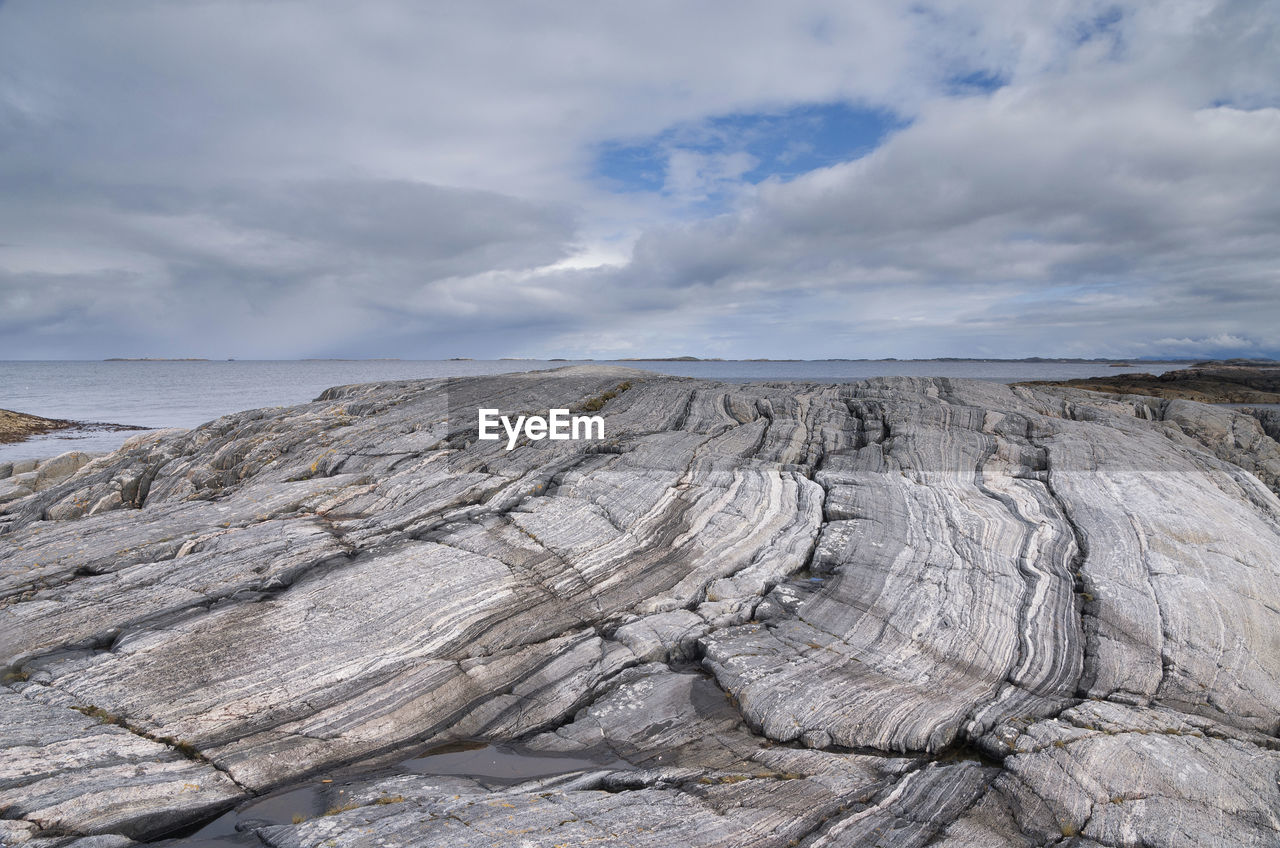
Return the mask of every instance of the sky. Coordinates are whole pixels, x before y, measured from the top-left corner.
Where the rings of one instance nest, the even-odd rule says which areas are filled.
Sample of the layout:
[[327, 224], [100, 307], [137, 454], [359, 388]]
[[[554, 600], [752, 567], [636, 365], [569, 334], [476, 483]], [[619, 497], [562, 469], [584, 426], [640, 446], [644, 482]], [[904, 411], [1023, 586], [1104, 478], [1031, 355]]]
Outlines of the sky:
[[1280, 356], [1280, 0], [1237, 2], [751, 2], [328, 2], [324, 0], [0, 0], [0, 359], [380, 357], [429, 358], [705, 356], [730, 358], [1135, 357]]

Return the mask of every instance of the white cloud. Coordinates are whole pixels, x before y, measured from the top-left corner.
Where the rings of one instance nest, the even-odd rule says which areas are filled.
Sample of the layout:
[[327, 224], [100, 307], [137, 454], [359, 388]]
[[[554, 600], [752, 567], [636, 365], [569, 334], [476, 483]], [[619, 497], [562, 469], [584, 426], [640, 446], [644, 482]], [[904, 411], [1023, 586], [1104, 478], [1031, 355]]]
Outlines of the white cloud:
[[1195, 338], [1165, 338], [1157, 339], [1150, 343], [1151, 348], [1170, 351], [1183, 355], [1196, 354], [1206, 354], [1224, 350], [1252, 350], [1260, 346], [1257, 341], [1246, 337], [1226, 333], [1222, 333], [1211, 337]]
[[[735, 4], [734, 9], [690, 4], [367, 4], [358, 11], [341, 3], [84, 3], [11, 1], [0, 9], [0, 268], [0, 356], [91, 356], [145, 353], [282, 356], [321, 353], [423, 356], [641, 352], [750, 356], [1133, 354], [1227, 349], [1280, 353], [1271, 328], [1280, 324], [1280, 39], [1276, 14], [1249, 2], [1005, 4], [996, 2]], [[592, 176], [600, 142], [652, 136], [717, 115], [836, 100], [889, 109], [910, 122], [869, 156], [781, 182], [743, 183], [756, 161], [743, 151], [670, 146], [663, 193], [618, 195]], [[689, 211], [712, 196], [732, 197], [731, 212], [699, 221]], [[1007, 83], [993, 94], [955, 84], [955, 78], [973, 74]], [[221, 308], [228, 320], [211, 327], [208, 311]]]

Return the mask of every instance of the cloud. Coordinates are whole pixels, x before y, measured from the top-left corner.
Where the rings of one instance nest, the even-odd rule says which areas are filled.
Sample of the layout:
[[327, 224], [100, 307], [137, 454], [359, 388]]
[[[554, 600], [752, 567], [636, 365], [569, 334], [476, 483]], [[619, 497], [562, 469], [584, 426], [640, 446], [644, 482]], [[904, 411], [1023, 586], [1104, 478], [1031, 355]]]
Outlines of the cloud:
[[387, 2], [354, 13], [343, 3], [136, 3], [7, 3], [0, 19], [0, 357], [143, 355], [584, 355], [689, 353], [726, 356], [1195, 355], [1204, 350], [1280, 354], [1271, 328], [1280, 325], [1280, 41], [1276, 20], [1247, 3], [1047, 3], [1031, 8], [994, 2], [742, 4], [731, 17], [704, 6], [423, 6]]
[[1172, 350], [1184, 355], [1195, 354], [1215, 354], [1224, 351], [1248, 351], [1260, 347], [1254, 339], [1223, 333], [1212, 337], [1194, 338], [1166, 338], [1158, 339], [1151, 343], [1153, 347], [1163, 350]]
[[[575, 226], [566, 209], [490, 193], [398, 181], [349, 179], [241, 186], [227, 185], [208, 191], [132, 186], [81, 186], [61, 191], [32, 186], [24, 209], [0, 206], [0, 224], [23, 245], [8, 251], [10, 268], [0, 274], [0, 330], [23, 345], [9, 355], [56, 355], [62, 345], [120, 350], [129, 355], [186, 345], [213, 355], [286, 356], [302, 351], [335, 353], [379, 335], [421, 303], [425, 284], [552, 263], [567, 256]], [[474, 312], [445, 297], [420, 311], [422, 331]], [[59, 256], [66, 242], [57, 236], [78, 231], [91, 235], [75, 256]], [[494, 298], [492, 313], [502, 313], [501, 298]]]

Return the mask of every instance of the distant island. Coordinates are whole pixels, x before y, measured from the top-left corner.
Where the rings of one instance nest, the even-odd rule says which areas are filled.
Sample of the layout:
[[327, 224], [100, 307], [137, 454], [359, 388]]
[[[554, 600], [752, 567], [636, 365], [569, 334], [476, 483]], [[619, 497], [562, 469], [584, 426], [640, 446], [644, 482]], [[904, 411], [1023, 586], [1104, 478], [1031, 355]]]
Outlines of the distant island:
[[692, 356], [677, 356], [673, 357], [638, 357], [620, 358], [613, 361], [624, 362], [696, 362], [700, 361], [719, 362], [727, 361], [722, 358], [703, 358]]
[[[1137, 363], [1196, 362], [1193, 357], [1119, 359], [1103, 357], [1086, 358], [1076, 357], [1043, 357], [1039, 356], [1016, 358], [990, 357], [948, 357], [914, 358], [883, 357], [871, 358], [833, 357], [816, 359], [755, 357], [740, 359], [716, 357], [701, 357], [685, 355], [664, 357], [653, 356], [620, 358], [599, 360], [613, 362], [1000, 362], [1025, 363], [1101, 364], [1113, 367], [1137, 367]], [[587, 362], [598, 361], [587, 358], [550, 357], [544, 361], [560, 362], [564, 361]], [[1270, 360], [1247, 360], [1248, 364], [1266, 364]], [[1231, 360], [1237, 364], [1243, 364], [1245, 360]]]

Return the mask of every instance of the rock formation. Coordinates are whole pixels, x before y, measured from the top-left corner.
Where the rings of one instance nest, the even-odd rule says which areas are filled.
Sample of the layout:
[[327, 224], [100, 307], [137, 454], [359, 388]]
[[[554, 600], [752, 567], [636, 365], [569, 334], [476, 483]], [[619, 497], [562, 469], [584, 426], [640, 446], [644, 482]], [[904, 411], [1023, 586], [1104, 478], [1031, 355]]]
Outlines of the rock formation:
[[0, 463], [0, 504], [21, 499], [37, 491], [42, 491], [64, 481], [90, 461], [91, 455], [78, 451], [70, 451], [46, 460], [24, 460]]
[[[7, 669], [0, 748], [0, 841], [90, 848], [150, 839], [294, 782], [464, 739], [518, 744], [529, 754], [576, 765], [523, 781], [385, 771], [351, 773], [326, 788], [331, 813], [295, 823], [247, 822], [245, 838], [272, 846], [692, 845], [701, 846], [1272, 846], [1280, 844], [1280, 499], [1280, 448], [1255, 417], [1193, 403], [941, 379], [895, 378], [848, 384], [722, 384], [615, 368], [582, 367], [497, 378], [387, 383], [331, 389], [306, 406], [236, 413], [191, 431], [148, 433], [0, 512], [0, 654]], [[552, 407], [601, 408], [607, 441], [474, 441], [475, 406], [542, 414]]]
[[30, 436], [67, 428], [75, 426], [75, 422], [58, 419], [50, 419], [0, 408], [0, 443], [20, 441]]
[[1229, 360], [1222, 362], [1202, 362], [1185, 369], [1167, 371], [1157, 376], [1149, 373], [1130, 373], [1062, 381], [1045, 381], [1025, 383], [1034, 386], [1067, 386], [1114, 394], [1151, 396], [1160, 398], [1191, 400], [1208, 403], [1280, 404], [1280, 363], [1265, 361]]

